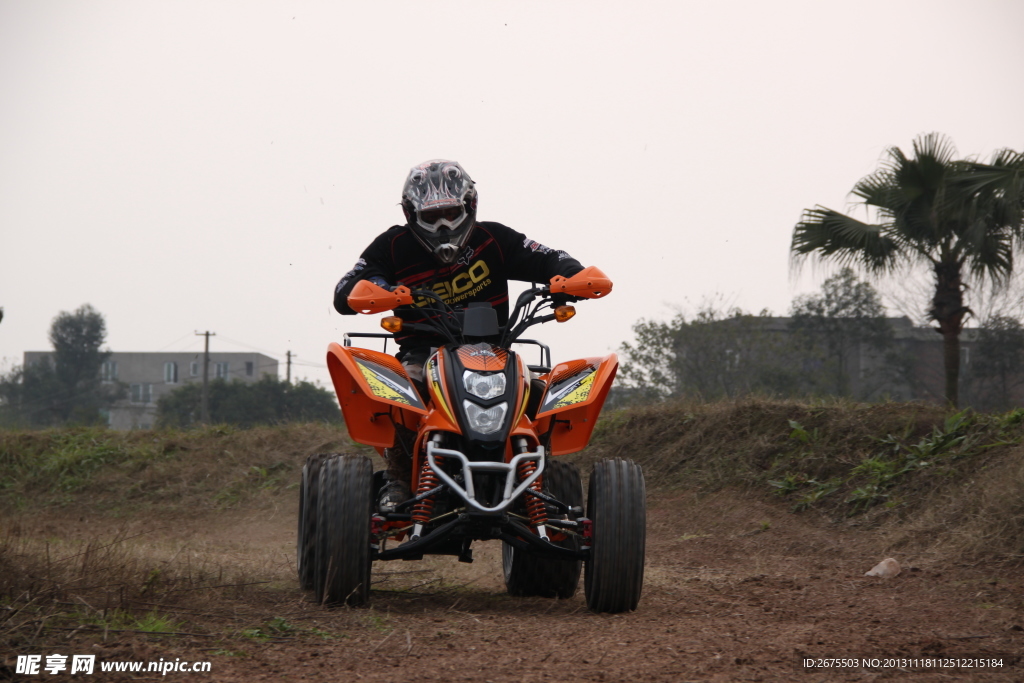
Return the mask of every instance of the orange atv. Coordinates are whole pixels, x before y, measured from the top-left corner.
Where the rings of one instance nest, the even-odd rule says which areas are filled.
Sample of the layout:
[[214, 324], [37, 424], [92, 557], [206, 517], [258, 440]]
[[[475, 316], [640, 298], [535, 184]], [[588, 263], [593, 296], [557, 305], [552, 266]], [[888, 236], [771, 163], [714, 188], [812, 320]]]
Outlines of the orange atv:
[[[351, 438], [382, 451], [412, 433], [412, 497], [386, 513], [376, 509], [377, 494], [385, 484], [383, 472], [373, 472], [370, 459], [362, 455], [311, 455], [303, 469], [300, 496], [298, 568], [302, 588], [314, 590], [319, 603], [361, 605], [369, 601], [372, 560], [419, 559], [428, 554], [452, 555], [471, 563], [473, 541], [502, 540], [504, 579], [510, 595], [568, 598], [575, 594], [583, 564], [587, 605], [596, 612], [620, 612], [636, 609], [642, 588], [645, 550], [645, 484], [641, 468], [630, 460], [612, 459], [598, 462], [592, 470], [585, 512], [581, 476], [576, 466], [553, 457], [585, 449], [618, 367], [616, 355], [586, 358], [550, 366], [550, 350], [538, 341], [518, 339], [529, 326], [551, 320], [566, 321], [576, 313], [572, 306], [554, 306], [557, 295], [599, 299], [611, 291], [612, 282], [594, 266], [568, 278], [554, 276], [548, 286], [534, 286], [521, 294], [506, 326], [499, 328], [497, 312], [487, 303], [454, 310], [432, 291], [398, 287], [392, 292], [364, 280], [355, 287], [347, 302], [356, 311], [373, 315], [420, 300], [426, 321], [409, 325], [394, 316], [381, 323], [389, 331], [429, 332], [448, 339], [424, 365], [424, 385], [418, 389], [394, 356], [349, 345], [351, 336], [391, 337], [380, 333], [345, 335], [345, 345], [330, 344], [326, 359]], [[514, 343], [539, 345], [542, 365], [530, 366], [511, 347]]]

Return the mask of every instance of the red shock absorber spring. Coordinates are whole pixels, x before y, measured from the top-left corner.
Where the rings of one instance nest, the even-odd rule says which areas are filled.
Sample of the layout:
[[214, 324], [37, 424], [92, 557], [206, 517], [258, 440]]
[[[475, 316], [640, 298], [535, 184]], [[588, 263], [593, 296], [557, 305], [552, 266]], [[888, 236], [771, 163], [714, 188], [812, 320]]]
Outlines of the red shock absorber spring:
[[[532, 496], [528, 496], [526, 503], [527, 512], [533, 526], [540, 526], [546, 524], [547, 520], [545, 502], [539, 498]], [[518, 474], [521, 481], [524, 480], [536, 471], [537, 467], [535, 462], [531, 461], [524, 461], [519, 464], [518, 469]], [[543, 476], [536, 479], [530, 486], [531, 490], [541, 491]]]
[[[428, 460], [424, 458], [419, 480], [419, 484], [416, 492], [417, 496], [437, 487], [441, 482], [431, 467]], [[434, 496], [429, 496], [415, 505], [411, 516], [413, 523], [424, 524], [430, 520], [435, 503]], [[433, 456], [438, 467], [443, 467], [445, 459], [443, 456]]]

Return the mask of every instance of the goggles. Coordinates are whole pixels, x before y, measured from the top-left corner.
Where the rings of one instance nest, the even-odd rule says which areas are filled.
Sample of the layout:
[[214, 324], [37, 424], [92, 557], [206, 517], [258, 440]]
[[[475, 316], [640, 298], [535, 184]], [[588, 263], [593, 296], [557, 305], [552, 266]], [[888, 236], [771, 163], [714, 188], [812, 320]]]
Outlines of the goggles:
[[432, 209], [426, 209], [418, 212], [418, 221], [419, 225], [430, 232], [436, 232], [439, 228], [444, 227], [451, 229], [455, 229], [466, 215], [466, 211], [463, 205]]

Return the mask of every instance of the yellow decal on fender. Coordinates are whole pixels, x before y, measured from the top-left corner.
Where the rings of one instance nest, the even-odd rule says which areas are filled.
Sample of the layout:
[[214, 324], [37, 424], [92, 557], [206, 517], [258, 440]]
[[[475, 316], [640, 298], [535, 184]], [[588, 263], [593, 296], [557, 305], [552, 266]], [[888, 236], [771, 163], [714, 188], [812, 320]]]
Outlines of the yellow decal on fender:
[[381, 398], [408, 405], [413, 405], [407, 396], [405, 396], [393, 387], [370, 369], [361, 363], [357, 362], [357, 365], [361, 373], [366, 380], [374, 396]]
[[430, 381], [430, 387], [435, 396], [435, 400], [449, 420], [453, 425], [457, 423], [445, 400], [440, 380], [440, 372], [438, 364], [436, 360], [432, 359], [428, 362], [427, 371]]
[[580, 382], [578, 386], [565, 396], [558, 400], [554, 407], [555, 409], [579, 403], [585, 401], [588, 397], [597, 373], [592, 371], [587, 377]]
[[523, 397], [518, 415], [514, 424], [517, 424], [522, 418], [528, 405], [531, 388], [531, 384], [529, 380], [523, 380], [524, 390]]

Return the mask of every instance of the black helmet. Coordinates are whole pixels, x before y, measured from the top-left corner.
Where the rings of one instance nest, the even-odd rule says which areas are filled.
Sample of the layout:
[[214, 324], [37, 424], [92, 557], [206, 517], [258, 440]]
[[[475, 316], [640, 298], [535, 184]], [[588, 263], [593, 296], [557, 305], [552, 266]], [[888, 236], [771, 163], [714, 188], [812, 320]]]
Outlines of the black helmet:
[[443, 264], [453, 264], [476, 224], [477, 194], [473, 181], [458, 162], [445, 160], [430, 160], [412, 168], [405, 183], [403, 191], [402, 205], [409, 225], [417, 239]]

